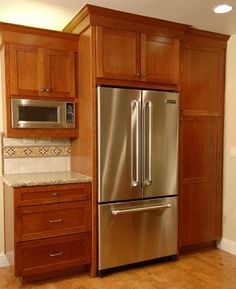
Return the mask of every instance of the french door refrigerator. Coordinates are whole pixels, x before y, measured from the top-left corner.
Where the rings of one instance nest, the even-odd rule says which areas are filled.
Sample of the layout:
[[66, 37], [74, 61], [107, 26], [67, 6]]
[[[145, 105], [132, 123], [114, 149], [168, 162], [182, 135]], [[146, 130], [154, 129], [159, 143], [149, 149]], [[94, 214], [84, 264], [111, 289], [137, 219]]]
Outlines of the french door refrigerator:
[[100, 86], [97, 90], [98, 140], [98, 275], [102, 275], [108, 269], [167, 256], [175, 256], [177, 252], [177, 185], [178, 151], [178, 103], [179, 97], [178, 93], [170, 92], [104, 87]]

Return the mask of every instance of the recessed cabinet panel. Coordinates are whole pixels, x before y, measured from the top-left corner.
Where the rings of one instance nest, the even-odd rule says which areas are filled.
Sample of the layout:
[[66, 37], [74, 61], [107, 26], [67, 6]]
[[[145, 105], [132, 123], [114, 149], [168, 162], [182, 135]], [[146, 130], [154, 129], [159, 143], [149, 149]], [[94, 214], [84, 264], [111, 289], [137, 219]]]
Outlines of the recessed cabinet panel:
[[74, 56], [72, 52], [63, 51], [50, 49], [45, 57], [47, 58], [47, 62], [46, 62], [48, 66], [46, 70], [47, 76], [45, 81], [47, 84], [46, 86], [50, 88], [50, 94], [59, 97], [74, 97], [75, 89], [74, 85], [75, 73]]
[[39, 63], [40, 58], [39, 51], [37, 47], [22, 45], [10, 44], [10, 74], [11, 90], [11, 94], [26, 95], [30, 95], [35, 96], [39, 95], [39, 78], [40, 76], [39, 71], [40, 61]]
[[214, 119], [204, 118], [206, 119], [194, 119], [184, 120], [181, 125], [182, 125], [182, 140], [181, 138], [182, 146], [183, 160], [181, 164], [183, 168], [183, 180], [197, 178], [217, 178], [217, 166], [219, 134], [219, 127], [218, 122]]
[[142, 52], [141, 57], [141, 71], [145, 81], [154, 81], [162, 83], [166, 83], [177, 84], [179, 79], [179, 40], [174, 39], [170, 38], [151, 35], [142, 34], [141, 43], [142, 46], [141, 51]]
[[145, 82], [156, 82], [166, 84], [178, 84], [179, 80], [179, 40], [172, 38], [123, 30], [113, 29], [101, 27], [97, 27], [97, 77], [125, 80], [136, 80]]
[[48, 49], [35, 46], [10, 44], [10, 71], [11, 95], [29, 96], [58, 97], [64, 97], [75, 98], [75, 56], [73, 52], [64, 50]]
[[194, 111], [199, 114], [205, 115], [209, 114], [216, 115], [222, 115], [223, 111], [224, 75], [223, 65], [224, 61], [224, 54], [223, 50], [198, 47], [185, 47], [184, 51], [183, 64], [182, 108], [183, 107], [185, 111]]
[[220, 215], [220, 206], [218, 196], [217, 184], [213, 182], [214, 183], [205, 183], [185, 184], [182, 188], [182, 196], [179, 203], [180, 209], [180, 214], [179, 229], [180, 239], [179, 237], [180, 246], [185, 246], [194, 244], [198, 244], [215, 240], [219, 237], [217, 233], [217, 225], [218, 227], [217, 219]]
[[119, 79], [126, 79], [135, 80], [140, 78], [137, 74], [140, 70], [139, 56], [140, 46], [140, 38], [138, 33], [134, 32], [97, 27], [97, 76], [99, 77]]

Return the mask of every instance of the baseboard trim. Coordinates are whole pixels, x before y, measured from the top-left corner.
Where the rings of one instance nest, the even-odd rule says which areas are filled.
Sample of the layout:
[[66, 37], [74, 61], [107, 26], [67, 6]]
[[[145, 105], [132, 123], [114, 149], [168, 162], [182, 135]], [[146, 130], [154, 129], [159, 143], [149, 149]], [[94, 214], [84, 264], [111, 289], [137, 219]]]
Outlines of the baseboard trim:
[[0, 253], [0, 267], [4, 267], [9, 266], [9, 263], [7, 257], [4, 253]]
[[234, 255], [236, 255], [236, 242], [226, 239], [222, 238], [217, 244], [217, 248], [218, 248], [225, 251], [230, 253]]

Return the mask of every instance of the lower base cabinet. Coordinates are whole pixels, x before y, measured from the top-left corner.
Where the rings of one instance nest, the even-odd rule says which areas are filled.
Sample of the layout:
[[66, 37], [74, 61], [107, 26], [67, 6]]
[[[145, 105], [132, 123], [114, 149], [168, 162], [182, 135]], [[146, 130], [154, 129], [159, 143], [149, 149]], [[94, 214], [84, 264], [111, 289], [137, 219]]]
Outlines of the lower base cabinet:
[[91, 183], [81, 183], [79, 184], [73, 184], [16, 188], [11, 188], [4, 185], [5, 225], [6, 254], [10, 263], [14, 267], [15, 276], [19, 278], [22, 283], [30, 281], [45, 279], [59, 276], [75, 272], [88, 271], [91, 263]]
[[80, 234], [46, 239], [44, 240], [39, 240], [24, 242], [20, 242], [16, 243], [16, 250], [15, 254], [16, 260], [16, 276], [26, 277], [39, 274], [40, 273], [52, 272], [60, 269], [73, 268], [73, 267], [88, 264], [90, 263], [90, 233], [82, 233]]

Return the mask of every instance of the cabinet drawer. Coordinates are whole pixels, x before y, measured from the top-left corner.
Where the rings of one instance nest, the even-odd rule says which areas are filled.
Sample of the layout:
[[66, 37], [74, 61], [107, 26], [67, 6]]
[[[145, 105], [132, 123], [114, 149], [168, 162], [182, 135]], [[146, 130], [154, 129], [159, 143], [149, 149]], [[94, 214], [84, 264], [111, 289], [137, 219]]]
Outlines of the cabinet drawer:
[[90, 183], [81, 183], [79, 184], [62, 185], [48, 186], [27, 187], [21, 188], [17, 188], [14, 190], [15, 204], [17, 206], [40, 205], [40, 204], [55, 203], [74, 201], [90, 199]]
[[42, 240], [24, 242], [16, 243], [16, 276], [27, 276], [34, 275], [47, 272], [59, 270], [66, 268], [73, 267], [90, 263], [90, 233], [82, 233], [80, 234], [67, 236]]
[[15, 215], [15, 228], [16, 232], [15, 239], [17, 241], [23, 241], [44, 238], [53, 237], [61, 235], [71, 234], [76, 233], [85, 232], [90, 230], [90, 201], [82, 201], [78, 202], [74, 202], [62, 204], [43, 205], [39, 206], [24, 207], [20, 207], [16, 208]]

